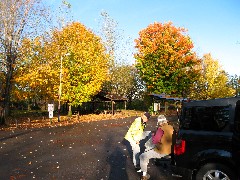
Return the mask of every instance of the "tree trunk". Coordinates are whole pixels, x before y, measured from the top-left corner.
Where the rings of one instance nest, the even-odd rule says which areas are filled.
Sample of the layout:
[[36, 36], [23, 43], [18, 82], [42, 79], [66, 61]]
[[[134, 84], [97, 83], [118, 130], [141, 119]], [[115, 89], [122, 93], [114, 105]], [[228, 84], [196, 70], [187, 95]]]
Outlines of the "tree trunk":
[[7, 67], [6, 80], [6, 84], [4, 94], [3, 111], [1, 119], [2, 119], [1, 124], [7, 124], [8, 122], [6, 120], [10, 113], [10, 100], [12, 85], [13, 69], [13, 65], [15, 61], [16, 57], [17, 56], [12, 55], [9, 53], [11, 55], [7, 55]]

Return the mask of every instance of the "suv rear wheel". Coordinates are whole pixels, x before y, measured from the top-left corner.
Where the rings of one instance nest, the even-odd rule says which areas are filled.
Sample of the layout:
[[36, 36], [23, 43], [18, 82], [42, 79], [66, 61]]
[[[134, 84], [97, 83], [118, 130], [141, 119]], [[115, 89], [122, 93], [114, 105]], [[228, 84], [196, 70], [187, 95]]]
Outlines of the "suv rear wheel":
[[213, 180], [211, 179], [216, 180], [235, 180], [236, 178], [236, 177], [233, 171], [229, 168], [224, 165], [220, 164], [213, 163], [209, 163], [201, 167], [201, 169], [197, 172], [196, 176], [196, 180]]

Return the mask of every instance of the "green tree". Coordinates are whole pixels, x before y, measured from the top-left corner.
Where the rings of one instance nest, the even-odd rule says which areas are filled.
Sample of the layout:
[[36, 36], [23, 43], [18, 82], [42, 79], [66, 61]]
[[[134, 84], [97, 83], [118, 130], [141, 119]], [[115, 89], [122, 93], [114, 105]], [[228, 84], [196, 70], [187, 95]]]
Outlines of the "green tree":
[[121, 30], [118, 29], [118, 23], [111, 18], [107, 12], [102, 12], [101, 15], [102, 20], [101, 23], [101, 33], [100, 33], [102, 38], [108, 54], [110, 55], [109, 62], [109, 77], [108, 81], [105, 82], [103, 89], [103, 91], [105, 91], [112, 94], [117, 94], [127, 96], [130, 98], [130, 94], [136, 94], [131, 91], [136, 90], [137, 90], [136, 87], [135, 78], [136, 72], [134, 67], [128, 63], [130, 59], [126, 45], [129, 45], [129, 41], [125, 39], [121, 33]]
[[139, 38], [135, 40], [136, 44], [137, 52], [135, 55], [136, 61], [136, 66], [139, 71], [141, 77], [146, 84], [148, 92], [155, 93], [163, 93], [180, 96], [184, 95], [185, 97], [189, 89], [192, 85], [198, 75], [198, 69], [196, 68], [199, 62], [199, 61], [195, 54], [192, 50], [193, 44], [190, 38], [186, 33], [186, 29], [182, 28], [178, 28], [174, 26], [171, 22], [163, 24], [161, 23], [155, 22], [139, 32]]
[[112, 86], [114, 87], [113, 92], [115, 94], [123, 95], [128, 97], [129, 101], [130, 100], [139, 96], [140, 92], [144, 90], [144, 86], [140, 79], [136, 69], [133, 65], [122, 65], [120, 66], [116, 66], [114, 72], [115, 72], [113, 77], [112, 78]]
[[227, 75], [223, 69], [222, 71], [222, 69], [218, 61], [219, 60], [214, 60], [211, 55], [212, 54], [205, 54], [202, 59], [201, 68], [201, 73], [192, 90], [190, 95], [191, 99], [210, 99], [217, 98], [230, 97], [234, 95], [235, 94], [235, 90], [231, 87], [229, 85], [229, 81]]
[[132, 102], [135, 101], [143, 100], [146, 92], [146, 87], [139, 74], [138, 71], [135, 66], [131, 66], [130, 69], [131, 67], [128, 78], [131, 80], [131, 83], [128, 89], [127, 88], [127, 93], [126, 95], [128, 99], [128, 103], [130, 107], [132, 106]]
[[237, 97], [238, 96], [240, 95], [240, 76], [239, 76], [235, 74], [235, 75], [229, 77], [230, 80], [229, 85], [234, 89], [235, 89]]

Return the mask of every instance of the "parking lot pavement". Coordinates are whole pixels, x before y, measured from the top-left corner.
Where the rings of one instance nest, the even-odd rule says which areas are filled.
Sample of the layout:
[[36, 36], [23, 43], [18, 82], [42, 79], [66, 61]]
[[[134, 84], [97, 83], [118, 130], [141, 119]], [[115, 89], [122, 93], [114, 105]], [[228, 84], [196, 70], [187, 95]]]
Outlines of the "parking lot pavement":
[[[0, 167], [0, 179], [44, 179], [97, 180], [136, 180], [140, 178], [139, 174], [135, 170], [127, 147], [123, 140], [124, 136], [135, 117], [120, 119], [99, 121], [83, 122], [78, 124], [62, 127], [54, 127], [24, 130], [6, 131], [0, 131], [0, 152], [1, 156]], [[149, 164], [149, 172], [152, 180], [163, 179], [170, 180], [179, 178], [172, 177], [168, 161], [163, 162], [160, 166], [156, 166], [153, 160]], [[156, 125], [154, 120], [148, 124], [147, 130], [154, 130]]]

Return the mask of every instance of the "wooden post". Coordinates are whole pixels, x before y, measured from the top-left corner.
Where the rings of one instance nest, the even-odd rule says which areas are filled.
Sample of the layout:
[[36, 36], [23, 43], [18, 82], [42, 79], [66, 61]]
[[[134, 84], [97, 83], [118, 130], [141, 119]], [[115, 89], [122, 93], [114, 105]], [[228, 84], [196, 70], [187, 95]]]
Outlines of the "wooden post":
[[165, 102], [165, 114], [167, 114], [168, 106], [168, 102], [166, 100]]
[[79, 110], [77, 113], [77, 120], [79, 123]]
[[112, 102], [112, 115], [114, 115], [114, 106], [115, 102], [114, 101], [110, 101]]

